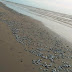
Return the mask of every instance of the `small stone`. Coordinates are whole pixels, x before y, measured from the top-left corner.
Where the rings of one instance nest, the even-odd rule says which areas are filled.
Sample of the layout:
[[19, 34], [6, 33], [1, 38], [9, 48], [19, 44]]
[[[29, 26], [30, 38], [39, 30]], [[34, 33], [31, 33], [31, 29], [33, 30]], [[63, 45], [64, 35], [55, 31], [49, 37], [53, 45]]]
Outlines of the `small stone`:
[[72, 55], [71, 58], [72, 60]]
[[43, 69], [43, 71], [48, 71], [48, 69]]
[[51, 72], [56, 72], [56, 71], [55, 67], [54, 70], [53, 68]]
[[22, 59], [21, 62], [23, 62]]
[[39, 69], [43, 70], [42, 69], [41, 66]]
[[72, 66], [68, 64], [64, 64], [63, 67], [68, 68]]
[[59, 71], [63, 69], [60, 65], [58, 68]]
[[67, 47], [69, 47], [68, 45]]

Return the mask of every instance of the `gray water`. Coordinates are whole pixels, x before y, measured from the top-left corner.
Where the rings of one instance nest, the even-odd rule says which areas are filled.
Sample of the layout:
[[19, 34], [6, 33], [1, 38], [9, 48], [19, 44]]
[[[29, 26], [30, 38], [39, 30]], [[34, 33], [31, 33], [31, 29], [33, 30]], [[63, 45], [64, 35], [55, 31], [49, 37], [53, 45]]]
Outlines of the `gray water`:
[[29, 9], [23, 7], [13, 3], [3, 1], [4, 4], [7, 4], [5, 5], [12, 9], [20, 13], [31, 17], [42, 22], [43, 24], [54, 32], [56, 33], [67, 40], [71, 42], [72, 42], [72, 28], [59, 23], [53, 21], [42, 17], [36, 15], [30, 11], [29, 10]]
[[[33, 6], [33, 7], [42, 8], [42, 9], [51, 10], [51, 11], [56, 11], [56, 12], [65, 13], [66, 14], [72, 15], [72, 1], [71, 0], [4, 0], [4, 1], [11, 1], [11, 2], [19, 3], [19, 4], [24, 4], [24, 5]], [[1, 0], [0, 0], [1, 1]], [[3, 1], [3, 0], [2, 1]]]

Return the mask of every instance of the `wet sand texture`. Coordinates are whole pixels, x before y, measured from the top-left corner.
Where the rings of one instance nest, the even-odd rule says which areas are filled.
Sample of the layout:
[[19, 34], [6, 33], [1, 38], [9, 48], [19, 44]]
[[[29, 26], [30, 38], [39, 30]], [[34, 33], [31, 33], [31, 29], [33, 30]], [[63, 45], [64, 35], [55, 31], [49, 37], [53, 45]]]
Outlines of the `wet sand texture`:
[[3, 72], [72, 72], [72, 51], [71, 47], [72, 49], [71, 43], [67, 42], [66, 40], [62, 38], [58, 35], [53, 32], [49, 29], [44, 26], [41, 22], [24, 15], [18, 13], [11, 9], [7, 8], [4, 4], [0, 3], [0, 71]]

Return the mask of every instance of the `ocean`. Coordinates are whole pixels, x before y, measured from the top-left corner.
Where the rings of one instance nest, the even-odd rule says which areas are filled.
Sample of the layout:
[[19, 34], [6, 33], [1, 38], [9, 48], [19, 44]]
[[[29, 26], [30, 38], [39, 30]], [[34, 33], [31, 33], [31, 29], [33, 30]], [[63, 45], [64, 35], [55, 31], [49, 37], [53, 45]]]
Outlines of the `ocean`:
[[1, 0], [4, 1], [9, 1], [17, 3], [26, 5], [35, 7], [44, 9], [53, 11], [67, 14], [72, 15], [72, 1], [70, 0]]
[[[71, 34], [72, 33], [72, 24], [71, 27], [69, 27], [69, 24], [63, 23], [62, 22], [65, 22], [63, 20], [67, 19], [66, 21], [68, 21], [69, 22], [69, 20], [71, 20], [70, 18], [67, 18], [71, 16], [72, 17], [71, 15], [68, 16], [68, 17], [65, 17], [65, 14], [64, 17], [62, 18], [62, 15], [61, 14], [59, 15], [56, 13], [51, 16], [53, 16], [56, 15], [56, 17], [55, 18], [58, 19], [57, 17], [59, 17], [63, 21], [60, 23], [60, 22], [53, 21], [52, 19], [50, 20], [49, 17], [46, 18], [36, 15], [36, 13], [34, 14], [34, 12], [30, 11], [30, 9], [29, 8], [36, 7], [36, 8], [42, 8], [42, 9], [45, 9], [45, 8], [43, 8], [42, 3], [40, 3], [41, 5], [40, 6], [35, 6], [35, 5], [33, 5], [35, 3], [36, 4], [37, 2], [32, 2], [30, 1], [31, 3], [29, 3], [29, 0], [27, 1], [27, 0], [21, 0], [21, 1], [17, 1], [15, 0], [15, 1], [12, 0], [12, 1], [9, 0], [10, 2], [7, 2], [5, 0], [4, 1], [2, 0], [3, 3], [6, 4], [6, 6], [8, 6], [10, 8], [20, 13], [29, 16], [39, 21], [41, 21], [45, 26], [48, 27], [48, 28], [70, 42], [72, 42], [72, 34]], [[26, 8], [22, 6], [28, 5], [27, 6], [32, 6], [32, 7]], [[57, 11], [52, 9], [52, 8], [51, 11]], [[67, 11], [67, 14], [70, 14], [70, 13], [68, 13], [69, 11]], [[51, 10], [47, 8], [46, 10]], [[63, 13], [66, 13], [66, 12], [64, 12], [64, 10], [63, 10]], [[24, 4], [24, 5], [20, 5], [20, 4]], [[33, 11], [35, 8], [33, 8]], [[37, 11], [37, 12], [40, 12], [40, 11]], [[43, 16], [45, 13], [43, 13]], [[14, 2], [13, 4], [12, 2]], [[18, 3], [17, 5], [16, 3]], [[61, 11], [62, 12], [62, 11]], [[61, 17], [61, 18], [60, 17]], [[68, 19], [69, 19], [69, 20]], [[68, 26], [67, 26], [68, 25]]]

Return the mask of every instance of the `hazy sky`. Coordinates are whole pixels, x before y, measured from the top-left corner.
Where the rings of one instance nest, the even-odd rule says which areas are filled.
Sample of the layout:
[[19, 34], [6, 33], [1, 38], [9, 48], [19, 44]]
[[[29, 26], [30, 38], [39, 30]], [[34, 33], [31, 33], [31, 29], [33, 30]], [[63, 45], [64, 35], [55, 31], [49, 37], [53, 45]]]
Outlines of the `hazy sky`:
[[[40, 4], [44, 6], [46, 6], [57, 7], [60, 8], [58, 7], [63, 8], [72, 9], [72, 0], [30, 0], [36, 3]], [[22, 0], [22, 1], [23, 1], [24, 0]]]
[[68, 12], [68, 13], [72, 12], [72, 0], [9, 0], [7, 1], [12, 1], [25, 4], [37, 7], [41, 7], [46, 9], [58, 11], [64, 12]]
[[54, 7], [58, 7], [63, 8], [72, 9], [72, 0], [8, 0], [10, 1], [14, 1], [18, 2], [27, 3], [31, 5], [32, 3], [32, 5], [34, 4], [37, 5], [35, 4], [39, 5], [48, 6]]

